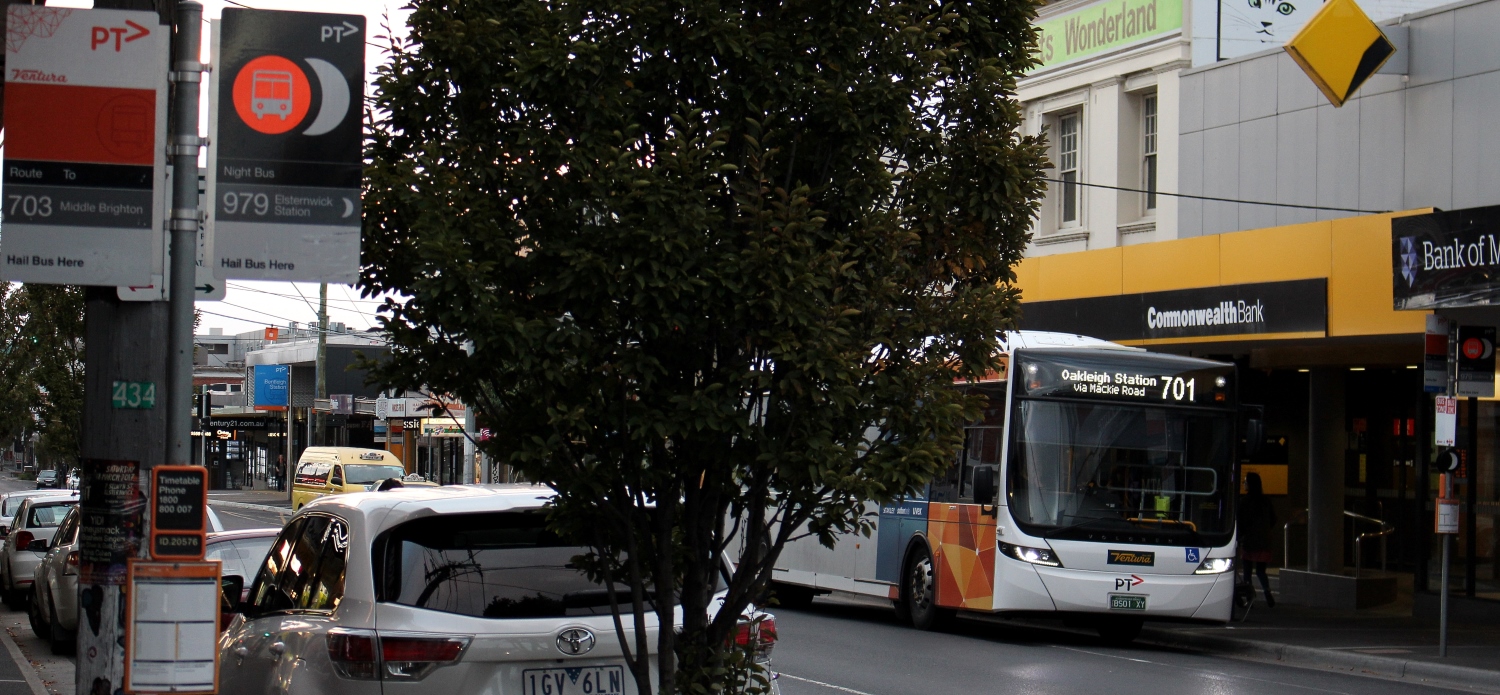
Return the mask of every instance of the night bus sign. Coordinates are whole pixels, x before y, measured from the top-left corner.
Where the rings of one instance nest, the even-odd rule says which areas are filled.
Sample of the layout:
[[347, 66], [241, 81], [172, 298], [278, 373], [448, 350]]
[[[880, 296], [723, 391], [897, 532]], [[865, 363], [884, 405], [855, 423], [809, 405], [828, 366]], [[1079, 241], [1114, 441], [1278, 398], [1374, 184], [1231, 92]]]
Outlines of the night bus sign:
[[156, 12], [72, 9], [14, 4], [8, 6], [5, 72], [4, 232], [0, 247], [0, 280], [57, 284], [106, 285], [148, 285], [161, 270], [163, 204], [153, 190], [165, 179], [166, 98], [169, 30], [161, 26]]
[[214, 83], [212, 93], [208, 188], [214, 273], [220, 278], [353, 282], [357, 278], [360, 252], [365, 26], [364, 16], [227, 8], [216, 26]]

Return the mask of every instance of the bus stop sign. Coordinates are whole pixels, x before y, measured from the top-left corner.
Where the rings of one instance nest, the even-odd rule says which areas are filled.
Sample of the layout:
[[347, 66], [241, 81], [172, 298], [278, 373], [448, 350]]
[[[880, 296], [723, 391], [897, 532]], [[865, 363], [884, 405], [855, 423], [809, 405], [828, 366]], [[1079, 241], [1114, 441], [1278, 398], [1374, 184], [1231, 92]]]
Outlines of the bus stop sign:
[[214, 273], [220, 278], [353, 282], [359, 269], [364, 75], [365, 21], [364, 16], [227, 8], [216, 25], [214, 84], [212, 88], [208, 189]]

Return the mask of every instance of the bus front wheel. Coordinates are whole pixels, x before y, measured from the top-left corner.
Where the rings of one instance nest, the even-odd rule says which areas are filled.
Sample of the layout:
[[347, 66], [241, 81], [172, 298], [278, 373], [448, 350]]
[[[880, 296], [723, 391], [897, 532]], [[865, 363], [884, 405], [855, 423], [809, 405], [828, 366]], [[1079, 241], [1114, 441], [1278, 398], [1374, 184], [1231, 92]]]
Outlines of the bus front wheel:
[[920, 630], [930, 630], [940, 628], [954, 615], [954, 611], [937, 606], [936, 599], [937, 572], [930, 552], [924, 547], [919, 547], [913, 551], [907, 565], [907, 570], [903, 575], [902, 595], [905, 609], [913, 626]]

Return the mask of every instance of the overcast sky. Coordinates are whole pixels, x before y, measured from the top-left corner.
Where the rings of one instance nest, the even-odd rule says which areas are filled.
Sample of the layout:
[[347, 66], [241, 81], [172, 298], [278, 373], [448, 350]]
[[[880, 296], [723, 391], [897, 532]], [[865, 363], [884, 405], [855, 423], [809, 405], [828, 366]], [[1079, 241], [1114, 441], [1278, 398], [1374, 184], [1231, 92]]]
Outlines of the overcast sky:
[[[285, 326], [290, 320], [303, 324], [317, 319], [318, 283], [263, 282], [234, 280], [228, 282], [226, 299], [221, 302], [199, 302], [197, 306], [203, 312], [200, 333], [209, 333], [208, 328], [220, 328], [227, 334], [256, 330], [268, 326]], [[400, 11], [406, 0], [247, 0], [231, 3], [224, 0], [199, 0], [205, 6], [205, 18], [217, 20], [226, 6], [364, 15], [370, 40], [385, 33], [381, 27], [388, 21], [399, 33], [404, 29], [406, 12]], [[375, 309], [380, 301], [361, 297], [353, 286], [333, 284], [329, 286], [329, 317], [331, 322], [342, 322], [354, 329], [362, 329], [375, 325]], [[384, 52], [376, 46], [366, 46], [366, 65], [371, 70], [385, 60]], [[94, 6], [92, 0], [49, 0], [48, 6], [88, 8]], [[205, 30], [204, 61], [209, 57], [208, 34]], [[206, 101], [202, 117], [204, 135], [207, 131]]]

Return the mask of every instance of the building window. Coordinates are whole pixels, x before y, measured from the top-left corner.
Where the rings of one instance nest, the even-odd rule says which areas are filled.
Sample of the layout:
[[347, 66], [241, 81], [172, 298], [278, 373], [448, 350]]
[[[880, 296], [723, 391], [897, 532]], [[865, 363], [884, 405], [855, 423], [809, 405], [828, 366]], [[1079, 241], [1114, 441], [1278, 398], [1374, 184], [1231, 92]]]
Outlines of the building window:
[[1060, 220], [1065, 225], [1078, 223], [1079, 213], [1078, 175], [1079, 147], [1079, 129], [1080, 115], [1076, 113], [1060, 116], [1058, 123], [1058, 159], [1060, 179], [1063, 183], [1062, 187]]
[[1143, 97], [1143, 187], [1145, 191], [1145, 209], [1149, 211], [1157, 209], [1157, 137], [1158, 129], [1157, 106], [1157, 96], [1153, 94]]

